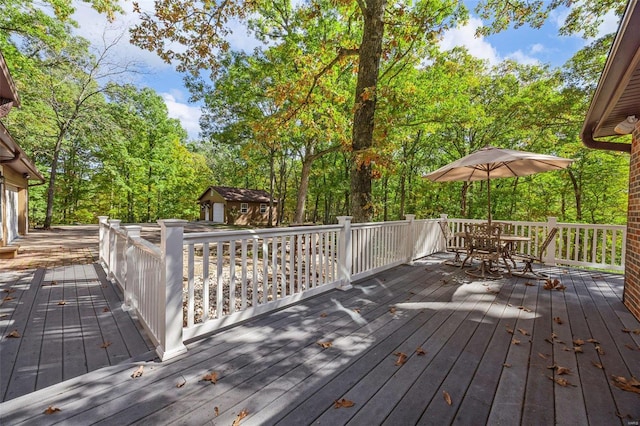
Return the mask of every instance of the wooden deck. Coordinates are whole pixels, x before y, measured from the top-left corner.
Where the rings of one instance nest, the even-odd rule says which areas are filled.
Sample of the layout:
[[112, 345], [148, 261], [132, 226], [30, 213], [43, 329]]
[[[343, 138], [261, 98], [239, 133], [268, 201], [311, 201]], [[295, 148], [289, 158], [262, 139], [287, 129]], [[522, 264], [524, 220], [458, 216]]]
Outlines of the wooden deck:
[[118, 364], [133, 357], [142, 355], [148, 357], [152, 347], [130, 315], [122, 310], [121, 298], [111, 283], [107, 281], [103, 269], [96, 264], [80, 264], [54, 267], [50, 269], [15, 270], [1, 273], [0, 330], [0, 397], [3, 402], [107, 366]]
[[[503, 424], [554, 424], [629, 425], [640, 420], [640, 395], [614, 387], [612, 376], [640, 377], [640, 324], [621, 303], [623, 276], [569, 269], [550, 269], [567, 290], [545, 290], [542, 283], [515, 277], [491, 282], [473, 281], [458, 269], [442, 264], [443, 256], [430, 256], [410, 266], [405, 264], [356, 284], [347, 292], [333, 291], [219, 333], [189, 345], [188, 353], [166, 362], [131, 361], [105, 367], [0, 404], [0, 423], [5, 424], [170, 424], [209, 424], [230, 425], [245, 412], [240, 424], [324, 425]], [[336, 408], [335, 400], [351, 400], [354, 406]], [[216, 384], [202, 379], [215, 372]], [[142, 366], [142, 375], [134, 379], [131, 374]], [[570, 370], [561, 376], [559, 366]]]

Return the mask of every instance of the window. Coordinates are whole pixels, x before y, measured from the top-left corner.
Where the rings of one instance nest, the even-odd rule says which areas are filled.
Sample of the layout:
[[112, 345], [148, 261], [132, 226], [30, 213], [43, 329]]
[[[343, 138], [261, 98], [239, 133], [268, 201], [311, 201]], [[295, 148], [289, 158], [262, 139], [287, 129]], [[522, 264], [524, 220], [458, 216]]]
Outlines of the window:
[[241, 203], [240, 212], [240, 213], [245, 214], [248, 212], [248, 203]]
[[267, 212], [267, 204], [261, 203], [260, 206], [260, 213], [263, 214]]

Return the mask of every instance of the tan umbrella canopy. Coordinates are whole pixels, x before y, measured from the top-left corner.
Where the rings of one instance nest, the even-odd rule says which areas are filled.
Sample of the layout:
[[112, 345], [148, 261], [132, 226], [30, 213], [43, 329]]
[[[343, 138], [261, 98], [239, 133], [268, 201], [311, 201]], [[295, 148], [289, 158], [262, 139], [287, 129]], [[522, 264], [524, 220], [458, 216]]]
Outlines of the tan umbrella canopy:
[[490, 179], [495, 178], [514, 177], [525, 176], [541, 172], [563, 169], [569, 166], [574, 160], [548, 155], [487, 146], [479, 150], [444, 166], [439, 169], [423, 176], [435, 182], [487, 180], [488, 204], [489, 211], [487, 220], [491, 223], [491, 216]]

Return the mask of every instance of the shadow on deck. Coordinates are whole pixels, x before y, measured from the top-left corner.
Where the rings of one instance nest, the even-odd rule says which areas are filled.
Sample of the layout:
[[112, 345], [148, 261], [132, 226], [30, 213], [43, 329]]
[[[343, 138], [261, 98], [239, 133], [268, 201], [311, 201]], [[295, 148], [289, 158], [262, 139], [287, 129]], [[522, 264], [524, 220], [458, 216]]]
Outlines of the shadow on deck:
[[[355, 284], [351, 291], [332, 291], [274, 313], [250, 321], [189, 345], [189, 353], [166, 362], [132, 360], [105, 367], [0, 404], [2, 423], [134, 424], [230, 424], [242, 416], [242, 424], [355, 424], [409, 425], [414, 424], [629, 424], [640, 419], [640, 394], [618, 388], [613, 377], [640, 377], [640, 324], [621, 303], [623, 275], [551, 267], [547, 271], [567, 288], [563, 291], [543, 289], [543, 283], [514, 277], [493, 281], [473, 281], [459, 269], [441, 264], [445, 257], [436, 254], [409, 265], [402, 265]], [[343, 399], [353, 402], [353, 406], [335, 406]], [[139, 367], [143, 373], [135, 379], [132, 375]], [[47, 407], [58, 410], [45, 415]]]

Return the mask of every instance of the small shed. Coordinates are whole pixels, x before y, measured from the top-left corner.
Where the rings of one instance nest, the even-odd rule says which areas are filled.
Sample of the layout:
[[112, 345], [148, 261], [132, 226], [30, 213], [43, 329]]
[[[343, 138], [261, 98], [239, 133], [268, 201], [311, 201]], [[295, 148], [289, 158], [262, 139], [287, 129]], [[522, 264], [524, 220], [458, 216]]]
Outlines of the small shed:
[[[209, 186], [198, 199], [200, 207], [200, 220], [237, 225], [268, 225], [269, 221], [269, 215], [270, 197], [269, 193], [263, 190], [238, 188], [222, 186]], [[272, 206], [272, 225], [277, 224], [277, 201], [273, 199]]]
[[[43, 183], [44, 179], [33, 163], [18, 144], [14, 140], [2, 122], [0, 122], [0, 257], [14, 257], [17, 251], [17, 245], [10, 245], [17, 237], [27, 234], [29, 226], [28, 219], [28, 189], [30, 180]], [[19, 107], [20, 101], [13, 81], [3, 55], [0, 51], [0, 119], [6, 116], [14, 106]]]

